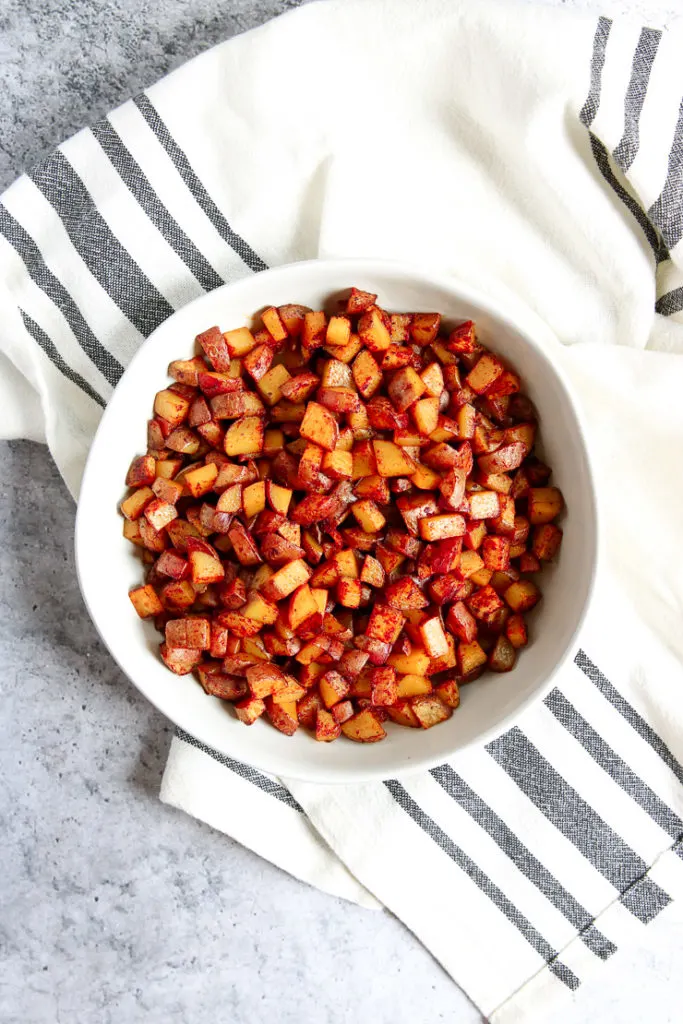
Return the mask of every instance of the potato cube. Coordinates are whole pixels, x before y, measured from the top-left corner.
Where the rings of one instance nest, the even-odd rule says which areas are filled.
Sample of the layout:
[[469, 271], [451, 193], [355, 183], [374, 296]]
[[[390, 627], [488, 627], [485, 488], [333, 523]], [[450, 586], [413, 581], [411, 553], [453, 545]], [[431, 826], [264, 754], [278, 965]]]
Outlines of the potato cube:
[[549, 523], [535, 527], [532, 540], [532, 552], [540, 561], [551, 561], [555, 556], [561, 543], [563, 535], [561, 530], [553, 524]]
[[346, 721], [341, 724], [341, 730], [347, 738], [357, 742], [376, 742], [385, 738], [386, 734], [376, 714], [370, 709], [364, 709]]
[[506, 636], [501, 633], [497, 638], [496, 642], [493, 649], [489, 654], [488, 665], [491, 670], [497, 672], [504, 672], [511, 671], [514, 666], [516, 658], [516, 652], [514, 647]]
[[257, 455], [261, 453], [264, 441], [264, 427], [263, 420], [259, 417], [245, 417], [233, 423], [226, 433], [224, 443], [225, 454], [232, 457], [242, 455]]
[[374, 502], [369, 499], [366, 499], [354, 502], [351, 506], [351, 511], [361, 528], [367, 532], [376, 532], [382, 529], [386, 523], [386, 519]]
[[340, 450], [338, 448], [331, 452], [325, 452], [322, 462], [322, 472], [333, 479], [351, 479], [353, 468], [353, 457], [351, 451]]
[[273, 406], [280, 402], [283, 397], [282, 387], [291, 379], [289, 372], [283, 365], [276, 365], [269, 370], [256, 382], [256, 386], [262, 398], [269, 406]]
[[295, 700], [280, 700], [278, 696], [269, 696], [265, 698], [265, 709], [269, 719], [274, 726], [285, 735], [290, 736], [294, 734], [298, 728], [299, 724], [297, 712], [297, 705]]
[[430, 665], [430, 655], [421, 647], [413, 647], [409, 654], [397, 653], [392, 653], [388, 660], [388, 664], [395, 668], [397, 672], [404, 674], [424, 675], [428, 672]]
[[391, 346], [391, 338], [388, 323], [388, 315], [375, 306], [362, 314], [358, 323], [358, 334], [363, 344], [372, 352], [383, 352]]
[[164, 607], [153, 586], [148, 584], [133, 589], [129, 593], [129, 597], [137, 613], [141, 618], [154, 617], [163, 614]]
[[350, 315], [355, 315], [365, 311], [376, 303], [377, 295], [352, 287], [350, 295], [347, 301], [346, 313]]
[[476, 640], [469, 643], [460, 643], [457, 650], [457, 660], [458, 670], [461, 676], [469, 676], [486, 664], [487, 658], [486, 654], [480, 645]]
[[154, 492], [151, 487], [146, 486], [137, 489], [124, 500], [121, 504], [120, 509], [125, 518], [131, 521], [138, 520], [143, 513], [146, 507], [154, 500], [155, 496]]
[[371, 670], [371, 696], [372, 704], [378, 706], [392, 705], [396, 701], [398, 694], [398, 686], [395, 669], [389, 666], [380, 666]]
[[184, 397], [168, 389], [156, 393], [154, 404], [155, 415], [166, 421], [172, 427], [176, 427], [182, 424], [188, 416], [191, 403], [190, 399]]
[[513, 583], [505, 591], [503, 597], [513, 612], [523, 612], [529, 610], [535, 606], [541, 598], [541, 594], [539, 590], [533, 582], [529, 580], [520, 580]]
[[427, 695], [414, 698], [411, 702], [411, 707], [421, 726], [426, 729], [438, 724], [450, 718], [452, 714], [452, 708], [444, 704], [437, 696], [431, 695]]
[[528, 639], [527, 627], [524, 619], [521, 614], [513, 614], [508, 619], [505, 625], [505, 632], [508, 639], [514, 648], [519, 648], [527, 645]]
[[293, 592], [289, 599], [287, 611], [287, 622], [290, 628], [295, 632], [313, 616], [320, 613], [320, 609], [308, 583], [304, 583]]
[[262, 594], [267, 600], [276, 602], [288, 596], [295, 591], [298, 587], [307, 582], [311, 574], [311, 570], [303, 559], [296, 559], [277, 571], [262, 587]]
[[441, 315], [437, 313], [417, 313], [412, 316], [411, 333], [412, 340], [416, 345], [425, 346], [431, 344], [437, 337], [441, 321]]
[[[408, 476], [415, 472], [417, 464], [402, 448], [392, 442], [376, 440], [371, 443], [376, 463], [376, 472], [383, 477]], [[354, 463], [354, 477], [356, 472]]]
[[288, 336], [288, 331], [282, 319], [279, 311], [273, 307], [269, 307], [260, 315], [264, 326], [275, 342], [283, 342]]
[[397, 684], [397, 695], [399, 699], [405, 699], [417, 696], [428, 694], [432, 692], [432, 684], [427, 676], [407, 673], [399, 676]]
[[443, 514], [431, 515], [421, 519], [419, 523], [420, 536], [427, 541], [435, 541], [465, 535], [465, 518], [461, 515], [453, 513], [451, 514]]
[[445, 388], [444, 375], [441, 365], [437, 362], [431, 362], [425, 369], [421, 371], [420, 376], [424, 384], [427, 395], [434, 397], [439, 398]]
[[410, 576], [404, 576], [386, 586], [384, 594], [386, 602], [390, 607], [400, 610], [417, 610], [427, 607], [429, 602], [417, 583]]
[[223, 336], [231, 358], [238, 358], [245, 355], [257, 346], [257, 342], [252, 333], [247, 327], [241, 327], [224, 333]]
[[286, 679], [280, 668], [270, 662], [260, 661], [258, 663], [250, 666], [246, 670], [246, 677], [252, 696], [258, 698], [263, 698], [283, 690], [286, 685]]
[[163, 642], [160, 646], [160, 653], [166, 667], [176, 675], [185, 675], [190, 673], [202, 660], [204, 654], [200, 649], [174, 648]]
[[323, 406], [315, 402], [309, 402], [306, 407], [306, 411], [300, 427], [300, 435], [315, 444], [329, 451], [333, 451], [335, 449], [339, 434], [338, 424], [333, 414]]
[[392, 645], [396, 642], [404, 625], [405, 617], [400, 611], [385, 604], [375, 604], [372, 610], [365, 633], [366, 637]]
[[323, 311], [310, 311], [305, 314], [301, 335], [303, 348], [311, 350], [322, 345], [326, 327], [327, 320]]
[[432, 615], [419, 624], [418, 630], [425, 649], [430, 658], [436, 658], [448, 654], [449, 647], [442, 623], [439, 615]]
[[126, 478], [126, 486], [133, 487], [152, 485], [156, 477], [156, 461], [152, 455], [146, 455], [135, 458], [130, 465]]
[[247, 725], [251, 725], [264, 713], [266, 706], [263, 700], [256, 697], [252, 696], [242, 700], [235, 704], [235, 712], [239, 720]]
[[266, 479], [266, 498], [268, 503], [272, 510], [284, 516], [287, 515], [293, 492], [290, 488], [281, 486]]
[[349, 681], [336, 670], [329, 670], [320, 678], [319, 685], [320, 694], [326, 707], [330, 709], [347, 695], [349, 691]]
[[528, 517], [531, 525], [539, 525], [551, 522], [562, 510], [564, 506], [563, 497], [559, 489], [553, 487], [541, 488], [532, 487], [529, 491], [528, 498]]
[[491, 386], [504, 372], [505, 368], [498, 358], [491, 353], [486, 352], [478, 361], [465, 379], [467, 384], [476, 394], [480, 395], [486, 392]]
[[339, 315], [332, 315], [327, 325], [326, 338], [326, 344], [330, 346], [343, 346], [348, 343], [351, 335], [351, 322], [347, 316]]
[[202, 496], [212, 489], [214, 483], [218, 475], [218, 467], [213, 462], [208, 464], [192, 468], [185, 473], [183, 477], [183, 484], [193, 497], [198, 498]]
[[298, 403], [305, 402], [320, 384], [319, 378], [314, 374], [309, 371], [304, 371], [286, 380], [280, 386], [281, 395], [293, 403]]
[[336, 720], [329, 710], [320, 707], [317, 711], [315, 726], [315, 740], [321, 742], [329, 742], [335, 740], [341, 735], [342, 727]]
[[199, 618], [187, 618], [185, 619], [172, 619], [167, 622], [165, 628], [166, 642], [169, 647], [176, 647], [188, 649], [207, 650], [210, 646], [210, 624], [207, 619]]
[[352, 366], [353, 380], [360, 394], [366, 399], [370, 399], [382, 384], [382, 373], [371, 352], [363, 349], [356, 357]]
[[485, 567], [493, 571], [502, 571], [507, 569], [510, 564], [510, 541], [507, 537], [499, 536], [487, 536], [484, 540], [481, 547], [481, 552]]
[[445, 681], [435, 687], [435, 694], [445, 705], [455, 710], [460, 705], [460, 696], [458, 682], [453, 678]]
[[500, 507], [500, 499], [498, 493], [494, 491], [476, 491], [469, 494], [470, 516], [471, 519], [487, 519], [494, 518], [499, 515]]
[[385, 578], [385, 572], [378, 560], [369, 554], [365, 556], [360, 577], [361, 582], [369, 585], [375, 588], [380, 588], [384, 586]]
[[218, 558], [202, 550], [190, 550], [188, 558], [191, 571], [192, 582], [196, 584], [209, 584], [223, 580], [225, 575], [223, 567]]
[[336, 599], [343, 607], [350, 608], [356, 608], [360, 606], [361, 598], [361, 583], [359, 579], [351, 579], [343, 577], [338, 580], [336, 587]]
[[423, 395], [426, 389], [423, 381], [412, 367], [406, 366], [395, 373], [388, 384], [388, 393], [395, 407], [402, 411], [407, 409]]
[[436, 397], [428, 397], [415, 402], [410, 411], [420, 434], [428, 438], [436, 429], [438, 425], [439, 415], [439, 399]]
[[271, 625], [277, 621], [279, 613], [277, 606], [267, 601], [258, 593], [254, 593], [248, 600], [246, 604], [240, 609], [243, 616], [254, 620], [263, 625]]

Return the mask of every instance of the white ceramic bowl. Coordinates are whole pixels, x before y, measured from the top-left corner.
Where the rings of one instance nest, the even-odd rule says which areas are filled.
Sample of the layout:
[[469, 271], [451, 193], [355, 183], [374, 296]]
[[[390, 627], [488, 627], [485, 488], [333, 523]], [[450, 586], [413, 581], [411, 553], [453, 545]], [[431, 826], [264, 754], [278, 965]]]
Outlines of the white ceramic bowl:
[[[211, 748], [271, 773], [316, 782], [354, 782], [395, 776], [438, 764], [470, 744], [485, 742], [509, 727], [525, 707], [548, 692], [555, 673], [570, 654], [589, 600], [595, 569], [597, 541], [596, 505], [587, 451], [574, 400], [553, 358], [557, 347], [538, 324], [528, 324], [471, 289], [451, 279], [385, 261], [347, 260], [302, 262], [270, 270], [211, 292], [176, 313], [153, 333], [130, 363], [105, 411], [90, 452], [82, 484], [76, 527], [76, 559], [81, 588], [88, 610], [104, 642], [128, 678], [168, 718]], [[263, 720], [248, 728], [236, 720], [230, 706], [205, 694], [193, 676], [175, 677], [158, 658], [159, 637], [152, 624], [138, 619], [127, 592], [142, 579], [138, 550], [123, 539], [119, 504], [124, 492], [124, 478], [133, 456], [144, 452], [154, 393], [166, 384], [168, 361], [192, 356], [196, 334], [217, 322], [224, 330], [250, 322], [253, 314], [267, 305], [299, 302], [318, 309], [352, 285], [378, 293], [381, 304], [390, 310], [440, 311], [447, 320], [475, 319], [481, 341], [515, 366], [539, 412], [543, 452], [566, 499], [563, 542], [558, 563], [543, 568], [543, 599], [531, 618], [531, 644], [522, 651], [514, 671], [503, 675], [490, 674], [463, 689], [461, 706], [449, 721], [424, 732], [387, 724], [388, 737], [378, 744], [363, 745], [341, 740], [331, 744], [318, 743], [303, 729], [288, 739]]]

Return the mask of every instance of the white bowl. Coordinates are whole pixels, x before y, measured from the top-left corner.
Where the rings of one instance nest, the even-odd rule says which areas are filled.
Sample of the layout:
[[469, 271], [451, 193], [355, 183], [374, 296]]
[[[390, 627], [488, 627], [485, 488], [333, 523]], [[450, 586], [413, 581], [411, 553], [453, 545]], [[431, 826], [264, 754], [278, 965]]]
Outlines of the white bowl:
[[[558, 347], [539, 324], [503, 310], [486, 297], [451, 279], [385, 261], [347, 260], [303, 262], [269, 270], [211, 292], [176, 313], [153, 332], [131, 362], [109, 402], [92, 445], [83, 478], [76, 525], [76, 561], [83, 598], [100, 635], [125, 674], [163, 714], [206, 745], [269, 773], [321, 783], [352, 782], [388, 778], [439, 764], [470, 744], [485, 742], [506, 729], [531, 702], [547, 694], [556, 672], [570, 654], [590, 597], [596, 562], [597, 534], [596, 506], [587, 450], [574, 399], [560, 370], [552, 361]], [[124, 493], [124, 479], [133, 456], [144, 452], [154, 393], [165, 385], [169, 360], [192, 356], [196, 334], [216, 323], [226, 330], [250, 322], [253, 314], [267, 305], [299, 302], [318, 309], [352, 285], [378, 293], [381, 305], [391, 310], [438, 311], [452, 320], [475, 319], [481, 340], [512, 363], [539, 412], [543, 452], [566, 499], [563, 543], [557, 563], [543, 568], [543, 600], [531, 616], [531, 640], [511, 674], [490, 674], [463, 688], [461, 706], [449, 721], [424, 732], [388, 724], [386, 740], [366, 746], [341, 739], [333, 744], [318, 743], [303, 728], [289, 739], [262, 720], [247, 728], [221, 700], [206, 696], [193, 676], [177, 677], [165, 668], [158, 654], [159, 637], [152, 624], [139, 619], [128, 597], [128, 590], [141, 581], [142, 569], [137, 551], [123, 536], [119, 504]]]

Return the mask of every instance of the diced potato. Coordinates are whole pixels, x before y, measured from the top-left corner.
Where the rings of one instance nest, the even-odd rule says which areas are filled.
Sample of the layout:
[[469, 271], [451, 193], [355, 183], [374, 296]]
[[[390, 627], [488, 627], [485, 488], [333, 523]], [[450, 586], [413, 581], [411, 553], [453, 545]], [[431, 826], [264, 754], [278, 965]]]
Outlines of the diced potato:
[[183, 481], [184, 487], [196, 498], [200, 497], [212, 489], [214, 483], [218, 475], [218, 467], [212, 463], [196, 467], [184, 474]]
[[417, 313], [412, 316], [411, 332], [411, 336], [414, 343], [421, 346], [425, 346], [431, 344], [436, 338], [440, 327], [441, 319], [441, 315], [437, 313]]
[[451, 514], [440, 514], [428, 516], [420, 520], [419, 525], [420, 536], [427, 541], [435, 541], [465, 535], [465, 518], [458, 514]]
[[352, 367], [353, 379], [358, 390], [365, 399], [370, 399], [382, 383], [383, 378], [377, 362], [370, 351], [364, 349], [354, 359]]
[[171, 619], [166, 624], [166, 643], [171, 647], [198, 650], [207, 650], [210, 646], [210, 624], [207, 619], [199, 618], [186, 618], [184, 619]]
[[460, 705], [460, 696], [458, 682], [453, 678], [445, 681], [435, 687], [435, 694], [445, 705], [455, 710]]
[[263, 596], [268, 600], [276, 602], [288, 596], [295, 591], [298, 587], [307, 582], [311, 574], [311, 570], [303, 559], [297, 559], [277, 571], [267, 582], [262, 589]]
[[351, 506], [351, 511], [361, 528], [367, 532], [375, 532], [381, 530], [386, 523], [386, 519], [372, 499], [365, 499], [354, 502]]
[[392, 645], [396, 642], [405, 622], [405, 617], [400, 611], [385, 604], [377, 604], [373, 606], [365, 633], [367, 637]]
[[270, 307], [261, 314], [261, 318], [266, 329], [276, 342], [283, 342], [288, 336], [288, 331], [282, 319], [279, 311], [273, 307]]
[[379, 561], [369, 554], [365, 556], [360, 577], [361, 582], [369, 585], [375, 588], [380, 588], [384, 586], [385, 578], [385, 573]]
[[198, 649], [194, 650], [183, 648], [174, 648], [163, 642], [160, 646], [160, 654], [167, 668], [175, 674], [180, 675], [185, 675], [189, 673], [202, 661], [203, 655], [203, 651]]
[[[371, 443], [376, 463], [376, 472], [383, 477], [410, 476], [417, 468], [415, 461], [407, 455], [403, 449], [392, 442], [376, 440]], [[355, 463], [354, 465], [354, 478], [355, 476]]]
[[148, 584], [133, 589], [129, 593], [129, 597], [137, 613], [142, 618], [153, 617], [163, 614], [164, 607], [153, 586]]
[[225, 340], [231, 358], [237, 358], [245, 355], [256, 347], [257, 342], [252, 333], [247, 327], [243, 327], [225, 332], [223, 336]]
[[282, 670], [272, 663], [264, 661], [260, 661], [246, 669], [246, 678], [253, 697], [262, 698], [282, 691], [286, 685], [286, 680]]
[[505, 368], [498, 358], [491, 353], [485, 353], [477, 362], [466, 378], [466, 382], [471, 389], [479, 395], [484, 394], [491, 385], [504, 373]]
[[386, 733], [375, 713], [369, 709], [365, 709], [341, 724], [341, 730], [346, 737], [357, 742], [376, 742], [386, 738]]
[[225, 454], [232, 457], [243, 455], [258, 455], [262, 451], [264, 440], [264, 427], [263, 420], [259, 417], [245, 417], [232, 424], [226, 433], [224, 443]]
[[146, 508], [155, 498], [155, 494], [151, 487], [146, 486], [137, 489], [124, 500], [121, 504], [120, 509], [123, 515], [130, 521], [134, 521], [140, 518]]
[[263, 700], [254, 696], [251, 696], [235, 704], [235, 712], [240, 721], [247, 725], [251, 725], [265, 712], [266, 706]]
[[336, 585], [336, 596], [338, 601], [343, 607], [350, 608], [359, 608], [361, 600], [361, 583], [359, 579], [351, 579], [344, 577], [339, 579]]
[[429, 437], [437, 429], [439, 418], [439, 401], [438, 397], [428, 397], [415, 402], [410, 411], [413, 417], [418, 430], [422, 436]]
[[536, 525], [549, 523], [559, 515], [564, 506], [563, 497], [559, 489], [552, 487], [539, 488], [531, 487], [528, 494], [528, 517], [531, 524]]
[[193, 550], [189, 552], [188, 560], [190, 565], [192, 582], [196, 584], [209, 584], [223, 580], [225, 575], [223, 567], [218, 558], [202, 550]]
[[427, 695], [414, 698], [411, 702], [412, 709], [422, 727], [426, 729], [438, 724], [452, 716], [452, 708], [446, 705], [436, 696]]
[[350, 338], [351, 332], [351, 322], [347, 316], [339, 315], [331, 316], [327, 326], [326, 337], [326, 341], [327, 345], [336, 346], [342, 346], [347, 344]]
[[333, 479], [351, 479], [353, 468], [353, 457], [351, 451], [340, 450], [337, 447], [333, 452], [325, 452], [322, 463], [322, 471]]
[[425, 649], [430, 658], [436, 658], [447, 654], [449, 649], [448, 644], [441, 620], [438, 615], [433, 615], [422, 622], [418, 627], [420, 636]]
[[541, 598], [541, 594], [537, 586], [531, 580], [520, 580], [513, 583], [505, 591], [503, 597], [514, 613], [527, 611], [534, 607]]
[[283, 365], [275, 365], [257, 381], [256, 384], [260, 395], [269, 406], [273, 406], [280, 402], [283, 397], [282, 387], [291, 380], [290, 374]]
[[485, 519], [494, 518], [499, 514], [500, 508], [500, 501], [499, 494], [494, 491], [480, 491], [469, 494], [470, 516], [471, 519]]
[[154, 404], [154, 411], [157, 416], [161, 418], [173, 427], [176, 427], [182, 424], [188, 416], [191, 403], [190, 399], [182, 396], [168, 389], [156, 393]]
[[432, 684], [427, 676], [414, 674], [403, 674], [398, 677], [397, 692], [397, 698], [402, 699], [428, 694], [432, 692]]
[[335, 670], [329, 670], [320, 678], [319, 685], [320, 694], [326, 707], [330, 709], [347, 695], [349, 691], [349, 682], [340, 673]]
[[256, 593], [251, 596], [247, 602], [241, 609], [241, 614], [258, 622], [265, 625], [272, 624], [277, 620], [279, 612], [277, 606], [265, 600], [260, 593]]
[[339, 434], [338, 424], [333, 414], [323, 406], [315, 402], [309, 402], [306, 407], [305, 415], [300, 427], [300, 435], [330, 452], [335, 449]]
[[329, 742], [335, 740], [341, 735], [342, 727], [335, 719], [328, 709], [320, 708], [317, 711], [315, 726], [315, 740], [321, 742]]

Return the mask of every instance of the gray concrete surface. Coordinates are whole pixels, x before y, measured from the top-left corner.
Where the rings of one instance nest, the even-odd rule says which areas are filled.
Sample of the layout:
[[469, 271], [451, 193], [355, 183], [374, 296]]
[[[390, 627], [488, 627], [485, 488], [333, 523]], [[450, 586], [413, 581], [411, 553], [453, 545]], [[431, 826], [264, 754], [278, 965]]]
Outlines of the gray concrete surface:
[[[222, 835], [158, 803], [157, 790], [170, 737], [167, 722], [134, 691], [101, 646], [79, 596], [72, 557], [73, 505], [44, 449], [24, 441], [0, 445], [0, 1021], [4, 1024], [192, 1024], [335, 1024], [352, 1020], [388, 1024], [476, 1021], [479, 1015], [420, 945], [391, 915], [360, 910], [302, 885]], [[202, 49], [296, 4], [285, 0], [71, 0], [0, 0], [0, 187], [70, 134]], [[624, 954], [554, 1018], [553, 1024], [679, 1021], [683, 988], [679, 968], [680, 936], [652, 931], [647, 945]], [[628, 7], [657, 25], [676, 15], [676, 0], [666, 5], [633, 1], [601, 5], [612, 10]]]

